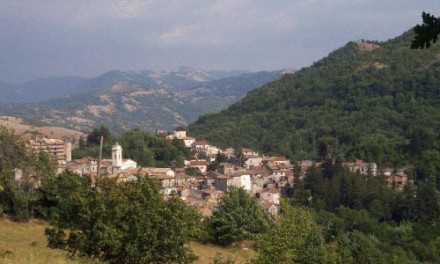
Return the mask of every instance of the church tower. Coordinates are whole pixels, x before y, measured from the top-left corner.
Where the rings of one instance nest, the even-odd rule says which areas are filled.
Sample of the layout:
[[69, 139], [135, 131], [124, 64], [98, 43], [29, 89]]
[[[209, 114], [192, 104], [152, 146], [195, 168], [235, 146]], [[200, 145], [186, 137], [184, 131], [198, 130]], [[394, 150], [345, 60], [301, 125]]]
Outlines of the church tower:
[[112, 151], [112, 165], [115, 167], [121, 167], [122, 165], [122, 147], [116, 142], [114, 146], [113, 144]]

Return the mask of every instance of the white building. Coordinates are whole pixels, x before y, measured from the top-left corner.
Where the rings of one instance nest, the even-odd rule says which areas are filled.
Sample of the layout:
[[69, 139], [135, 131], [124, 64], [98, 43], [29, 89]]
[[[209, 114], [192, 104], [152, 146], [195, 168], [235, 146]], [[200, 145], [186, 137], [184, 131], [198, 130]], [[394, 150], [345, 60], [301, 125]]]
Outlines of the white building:
[[183, 139], [187, 137], [186, 135], [186, 131], [182, 130], [178, 130], [176, 131], [175, 131], [166, 137], [166, 138], [171, 140], [176, 139]]
[[357, 160], [354, 162], [348, 162], [342, 163], [342, 167], [343, 167], [350, 171], [350, 172], [363, 174], [366, 175], [369, 173], [376, 177], [378, 168], [376, 163], [369, 163], [365, 162], [362, 160]]
[[202, 172], [200, 173], [205, 173], [207, 172], [208, 162], [205, 160], [191, 160], [189, 161], [184, 161], [186, 169], [187, 168], [197, 168]]
[[278, 205], [280, 204], [280, 199], [281, 195], [279, 189], [271, 188], [270, 189], [266, 189], [261, 191], [259, 194], [259, 198], [261, 201], [265, 201]]
[[118, 171], [123, 171], [130, 168], [136, 168], [138, 164], [134, 161], [130, 159], [123, 159], [122, 152], [122, 147], [116, 142], [114, 146], [113, 144], [112, 151], [112, 162], [113, 172]]
[[231, 175], [222, 175], [215, 178], [215, 185], [217, 190], [226, 191], [227, 191], [230, 186], [232, 186], [238, 188], [242, 188], [247, 191], [251, 193], [251, 187], [252, 187], [250, 174], [243, 172], [238, 172]]
[[248, 169], [249, 169], [256, 166], [261, 166], [263, 158], [258, 156], [249, 156], [249, 157], [245, 159], [244, 166]]
[[196, 139], [192, 137], [186, 137], [184, 138], [183, 139], [184, 143], [187, 148], [191, 148], [194, 143], [195, 143]]

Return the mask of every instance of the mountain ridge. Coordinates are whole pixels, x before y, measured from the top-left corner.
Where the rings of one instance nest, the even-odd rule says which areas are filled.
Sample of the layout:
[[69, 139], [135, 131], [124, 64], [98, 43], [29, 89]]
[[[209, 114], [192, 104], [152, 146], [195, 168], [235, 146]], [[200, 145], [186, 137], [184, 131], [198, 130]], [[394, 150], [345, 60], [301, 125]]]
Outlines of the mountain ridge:
[[114, 132], [120, 132], [138, 126], [150, 131], [158, 129], [172, 130], [177, 126], [185, 126], [202, 114], [221, 110], [244, 96], [248, 91], [280, 77], [283, 71], [249, 73], [233, 76], [238, 72], [231, 72], [227, 78], [218, 78], [200, 70], [185, 67], [175, 71], [163, 71], [159, 74], [148, 70], [142, 73], [130, 72], [112, 71], [90, 80], [82, 81], [81, 89], [66, 93], [61, 96], [49, 98], [43, 102], [33, 103], [1, 103], [0, 108], [0, 114], [21, 117], [32, 123], [38, 122], [44, 125], [60, 126], [82, 131], [89, 131], [95, 126], [103, 124], [109, 126]]
[[[249, 92], [242, 100], [215, 114], [204, 115], [188, 127], [190, 134], [199, 138], [204, 138], [219, 146], [241, 146], [252, 147], [264, 152], [287, 155], [293, 159], [319, 158], [317, 147], [325, 138], [334, 138], [338, 144], [338, 151], [346, 159], [362, 158], [366, 160], [398, 163], [411, 157], [411, 145], [418, 129], [426, 130], [428, 134], [438, 135], [440, 130], [440, 117], [437, 113], [440, 108], [440, 49], [438, 45], [428, 50], [410, 50], [411, 33], [406, 32], [402, 35], [384, 42], [370, 41], [350, 42], [315, 63], [292, 74], [285, 74], [281, 78]], [[400, 156], [396, 153], [405, 153]]]
[[155, 71], [151, 70], [129, 71], [111, 70], [95, 77], [88, 78], [73, 76], [64, 76], [48, 78], [42, 78], [18, 84], [11, 84], [0, 81], [0, 91], [3, 95], [0, 99], [0, 103], [40, 103], [53, 98], [70, 95], [76, 93], [85, 93], [101, 89], [112, 85], [115, 81], [122, 80], [129, 80], [141, 83], [150, 86], [164, 86], [169, 89], [179, 89], [184, 90], [203, 82], [208, 81], [231, 77], [236, 77], [249, 72], [244, 70], [230, 71], [206, 71], [186, 66], [182, 66], [174, 70]]

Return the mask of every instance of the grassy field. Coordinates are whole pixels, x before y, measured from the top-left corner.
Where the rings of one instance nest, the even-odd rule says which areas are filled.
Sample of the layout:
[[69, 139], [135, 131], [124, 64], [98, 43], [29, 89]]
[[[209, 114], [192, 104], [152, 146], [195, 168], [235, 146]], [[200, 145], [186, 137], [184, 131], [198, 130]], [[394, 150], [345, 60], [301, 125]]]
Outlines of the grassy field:
[[[48, 248], [44, 234], [44, 230], [47, 225], [44, 221], [33, 221], [30, 223], [17, 223], [4, 219], [0, 219], [0, 263], [11, 264], [21, 263], [26, 264], [31, 263], [40, 264], [92, 263], [88, 261], [73, 261], [66, 258], [64, 252], [60, 250], [56, 250]], [[200, 258], [195, 263], [199, 264], [212, 263], [216, 255], [224, 257], [223, 259], [229, 258], [235, 261], [235, 263], [247, 263], [255, 256], [255, 252], [232, 248], [223, 248], [212, 246], [208, 246], [193, 242], [189, 245]], [[6, 256], [1, 257], [2, 254]]]
[[[60, 263], [75, 263], [66, 259], [64, 254], [62, 251], [51, 249], [46, 247], [47, 243], [44, 234], [44, 230], [47, 225], [43, 222], [21, 223], [17, 223], [2, 219], [0, 222], [0, 254], [5, 254], [7, 255], [0, 259], [0, 263], [34, 263], [39, 264]], [[4, 253], [7, 251], [12, 253]]]
[[13, 130], [16, 135], [21, 136], [30, 133], [30, 132], [35, 133], [40, 133], [45, 135], [49, 137], [59, 138], [60, 139], [67, 140], [70, 142], [75, 141], [73, 142], [78, 142], [80, 137], [86, 135], [81, 132], [73, 130], [57, 127], [43, 126], [41, 127], [29, 125], [24, 123], [23, 119], [9, 116], [0, 116], [0, 125], [5, 127], [11, 130]]

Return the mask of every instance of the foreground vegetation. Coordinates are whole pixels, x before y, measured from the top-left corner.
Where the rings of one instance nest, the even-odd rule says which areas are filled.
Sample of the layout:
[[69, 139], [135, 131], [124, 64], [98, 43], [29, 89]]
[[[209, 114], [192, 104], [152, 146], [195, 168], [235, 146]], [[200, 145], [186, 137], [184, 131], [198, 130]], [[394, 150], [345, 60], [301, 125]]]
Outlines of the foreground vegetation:
[[[91, 264], [93, 262], [87, 259], [79, 260], [69, 259], [64, 251], [47, 247], [47, 240], [44, 234], [45, 228], [49, 226], [46, 221], [34, 220], [28, 223], [20, 223], [6, 219], [0, 219], [0, 256], [0, 263], [10, 264], [23, 263], [45, 264], [50, 263], [64, 264], [77, 263]], [[255, 252], [250, 250], [243, 250], [231, 248], [224, 248], [212, 245], [206, 245], [196, 242], [192, 242], [188, 245], [199, 258], [193, 263], [200, 264], [213, 263], [215, 259], [230, 259], [235, 261], [235, 263], [247, 263], [255, 256]]]

